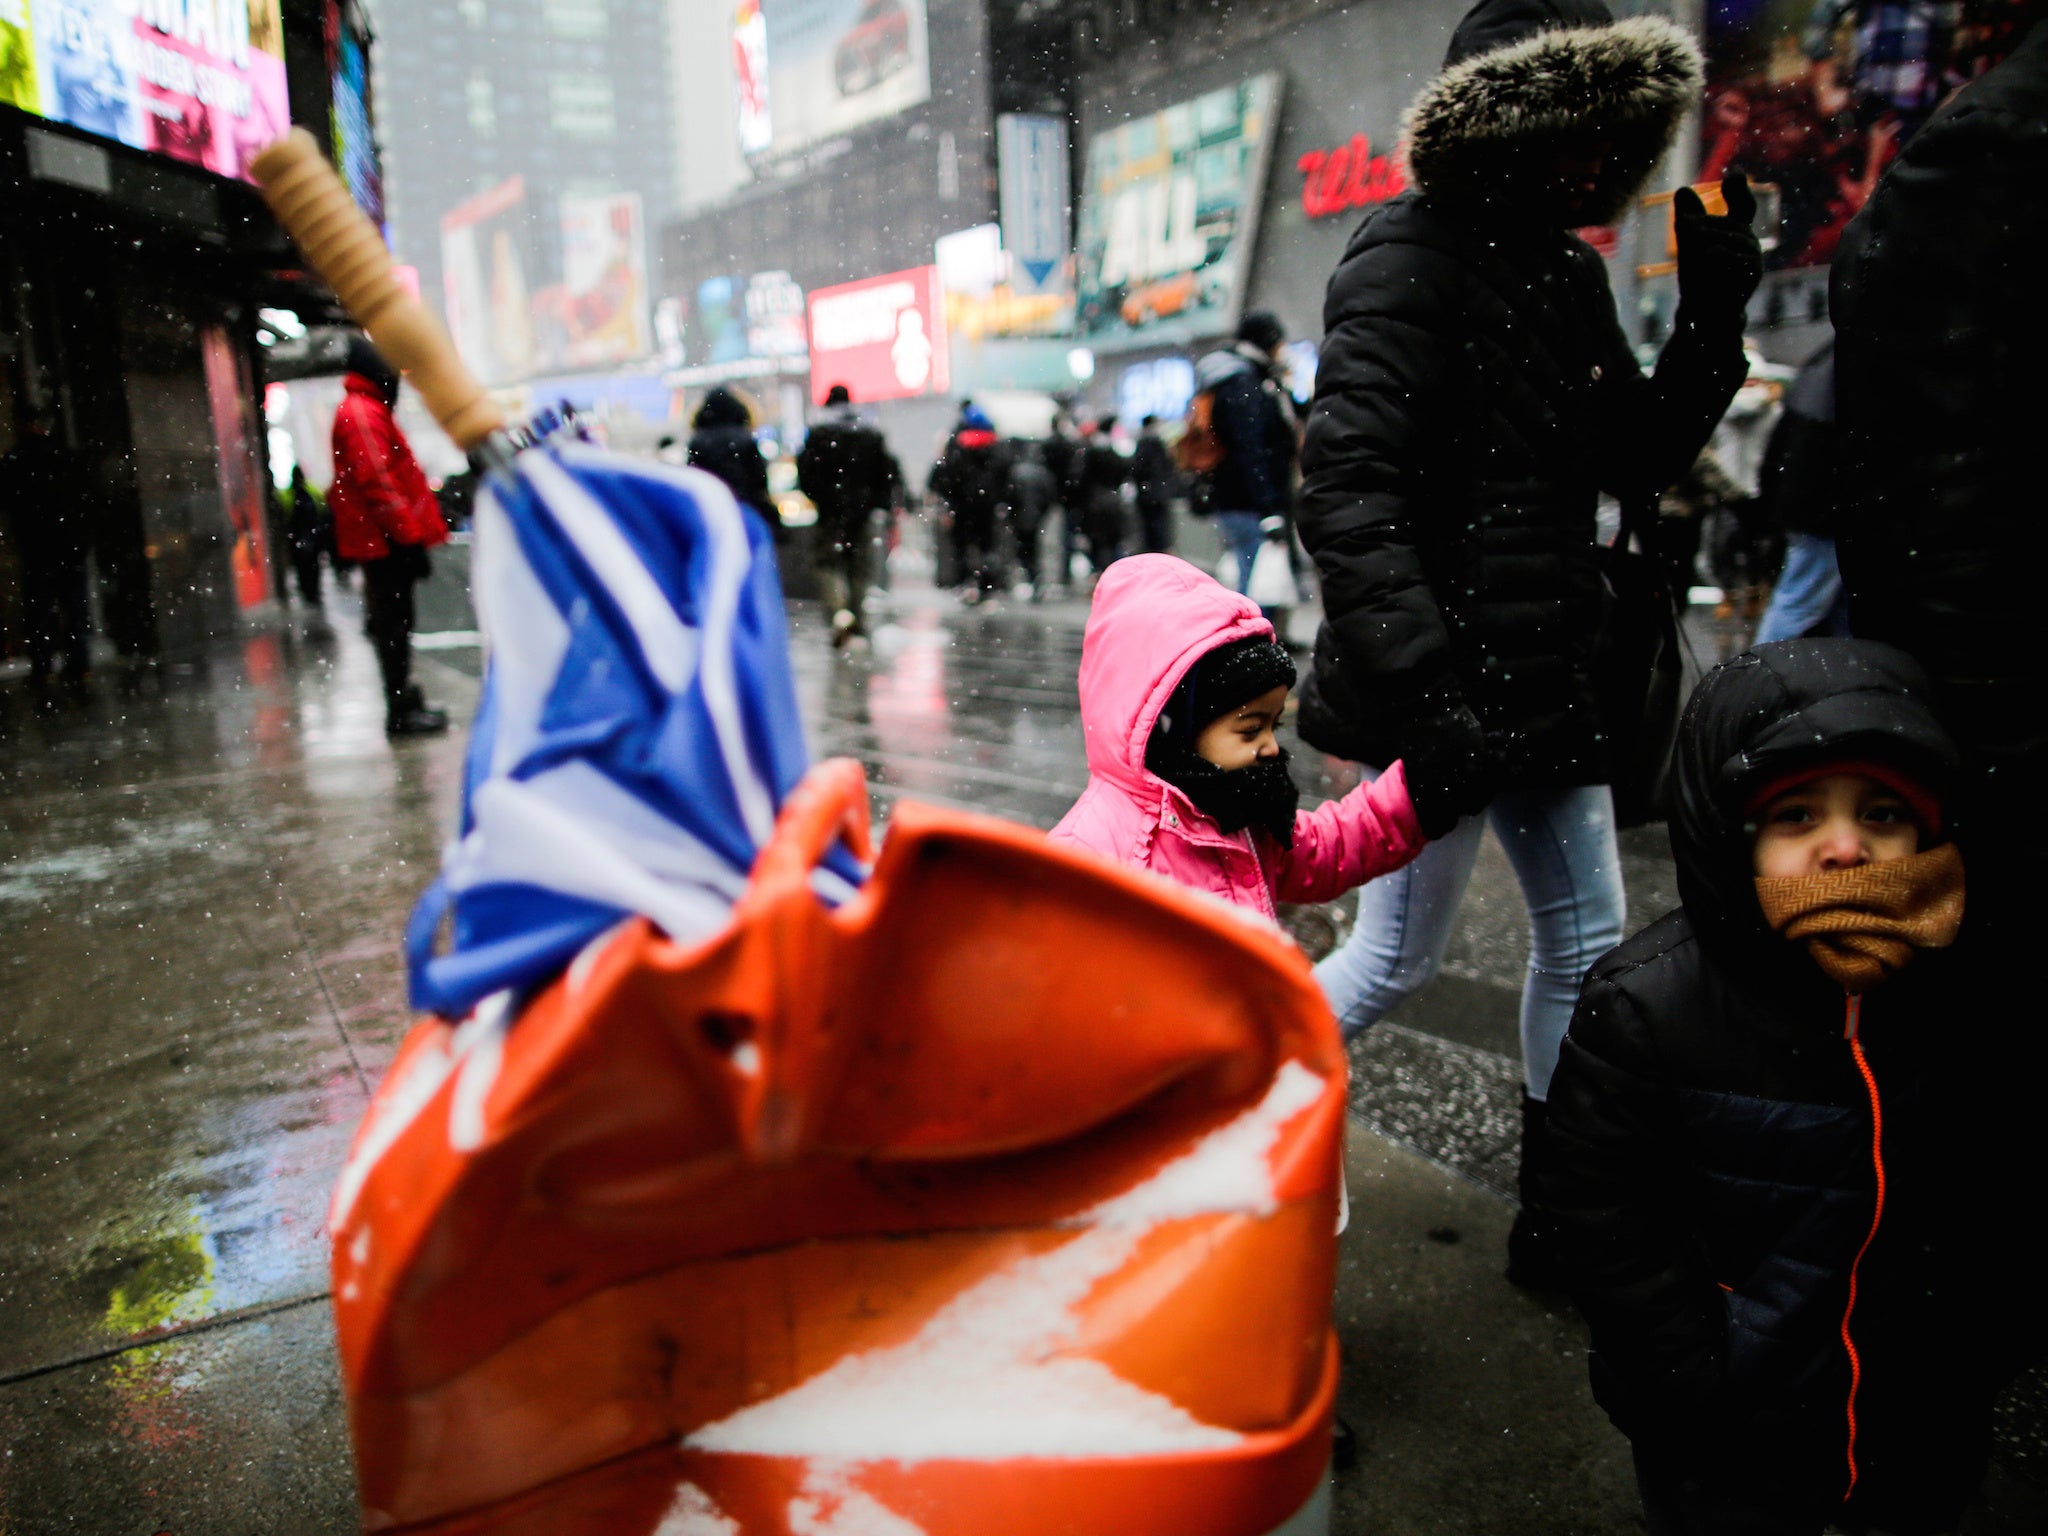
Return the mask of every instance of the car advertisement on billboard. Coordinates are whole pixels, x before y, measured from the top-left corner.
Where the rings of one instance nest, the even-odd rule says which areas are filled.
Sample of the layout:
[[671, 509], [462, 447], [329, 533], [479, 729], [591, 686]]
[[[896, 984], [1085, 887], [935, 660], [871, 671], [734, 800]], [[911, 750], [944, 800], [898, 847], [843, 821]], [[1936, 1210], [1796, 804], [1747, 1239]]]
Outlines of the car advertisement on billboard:
[[0, 0], [0, 100], [48, 119], [245, 181], [256, 153], [290, 127], [279, 0]]
[[822, 404], [832, 385], [844, 384], [856, 402], [894, 400], [947, 391], [951, 375], [938, 267], [929, 265], [816, 291], [809, 295], [811, 375], [814, 403]]
[[535, 296], [536, 342], [545, 367], [587, 368], [614, 365], [647, 356], [653, 348], [641, 199], [636, 192], [562, 199], [560, 215], [563, 282]]
[[481, 382], [491, 387], [520, 381], [532, 373], [538, 361], [529, 278], [532, 247], [524, 180], [515, 176], [451, 210], [442, 220], [441, 233], [445, 309], [449, 328], [460, 354]]
[[767, 120], [767, 136], [774, 154], [788, 152], [906, 110], [930, 99], [925, 0], [774, 0], [764, 7], [767, 92], [759, 108]]
[[1077, 240], [1077, 335], [1096, 348], [1188, 342], [1225, 333], [1234, 326], [1243, 301], [1279, 105], [1280, 76], [1270, 72], [1098, 133], [1088, 143]]

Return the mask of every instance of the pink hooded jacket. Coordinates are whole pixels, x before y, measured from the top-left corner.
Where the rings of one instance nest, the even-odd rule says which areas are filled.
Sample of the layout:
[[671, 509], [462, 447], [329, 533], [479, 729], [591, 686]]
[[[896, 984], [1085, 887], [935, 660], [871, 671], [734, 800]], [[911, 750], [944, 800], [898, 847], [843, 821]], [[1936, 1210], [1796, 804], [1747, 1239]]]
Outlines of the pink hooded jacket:
[[1145, 751], [1157, 716], [1182, 677], [1198, 658], [1218, 646], [1247, 638], [1272, 640], [1275, 632], [1256, 606], [1181, 559], [1146, 553], [1111, 564], [1096, 589], [1084, 640], [1078, 689], [1091, 779], [1086, 791], [1049, 835], [1121, 863], [1137, 865], [1271, 918], [1277, 916], [1276, 901], [1319, 903], [1409, 862], [1425, 845], [1399, 763], [1337, 801], [1297, 814], [1291, 850], [1258, 829], [1226, 834], [1181, 792], [1145, 768]]

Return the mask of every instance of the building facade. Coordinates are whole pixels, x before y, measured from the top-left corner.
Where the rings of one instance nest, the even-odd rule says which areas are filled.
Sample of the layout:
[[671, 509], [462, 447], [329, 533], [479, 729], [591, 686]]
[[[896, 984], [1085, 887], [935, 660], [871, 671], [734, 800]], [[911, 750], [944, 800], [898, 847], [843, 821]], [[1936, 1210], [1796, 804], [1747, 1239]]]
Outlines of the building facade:
[[466, 358], [487, 384], [506, 387], [541, 375], [615, 366], [651, 352], [646, 296], [649, 237], [677, 209], [678, 169], [668, 0], [379, 0], [381, 128], [386, 151], [390, 240], [397, 260], [418, 270], [422, 297], [447, 319]]
[[359, 196], [374, 196], [376, 161], [364, 64], [372, 39], [352, 5], [329, 0], [278, 0], [144, 12], [111, 0], [70, 0], [60, 25], [34, 32], [57, 13], [35, 7], [31, 24], [0, 20], [5, 50], [0, 107], [0, 455], [10, 452], [34, 423], [62, 448], [64, 506], [30, 505], [13, 493], [0, 523], [0, 641], [11, 655], [22, 651], [23, 536], [33, 541], [35, 520], [67, 518], [90, 551], [98, 634], [124, 656], [143, 658], [198, 645], [235, 628], [241, 611], [269, 601], [275, 576], [265, 525], [262, 311], [287, 309], [312, 321], [337, 317], [331, 296], [310, 279], [245, 175], [252, 156], [291, 124], [305, 126], [344, 160]]

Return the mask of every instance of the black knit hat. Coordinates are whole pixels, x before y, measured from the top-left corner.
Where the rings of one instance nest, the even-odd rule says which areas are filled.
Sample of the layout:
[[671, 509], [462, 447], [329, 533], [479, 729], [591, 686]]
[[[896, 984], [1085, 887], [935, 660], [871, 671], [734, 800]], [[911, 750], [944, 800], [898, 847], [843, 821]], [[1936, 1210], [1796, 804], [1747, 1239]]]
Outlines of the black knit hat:
[[1297, 678], [1296, 666], [1285, 648], [1274, 642], [1247, 637], [1218, 647], [1202, 655], [1183, 677], [1162, 708], [1154, 733], [1183, 742], [1191, 742], [1204, 727], [1227, 713], [1276, 687], [1294, 688]]

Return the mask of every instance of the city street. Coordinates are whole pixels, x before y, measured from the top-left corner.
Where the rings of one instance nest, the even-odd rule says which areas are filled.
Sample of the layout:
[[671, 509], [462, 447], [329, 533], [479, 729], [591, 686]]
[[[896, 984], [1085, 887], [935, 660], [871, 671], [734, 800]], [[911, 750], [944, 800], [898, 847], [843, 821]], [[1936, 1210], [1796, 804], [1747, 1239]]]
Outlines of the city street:
[[[312, 643], [292, 621], [275, 622], [122, 690], [103, 676], [88, 696], [37, 714], [18, 680], [0, 686], [0, 918], [11, 935], [0, 979], [0, 1446], [0, 1536], [64, 1530], [185, 1536], [348, 1532], [357, 1519], [331, 1342], [322, 1210], [355, 1123], [409, 1023], [398, 939], [452, 814], [463, 736], [386, 744], [373, 657], [345, 592], [331, 642]], [[1617, 1534], [1643, 1530], [1625, 1447], [1586, 1394], [1583, 1332], [1567, 1305], [1514, 1291], [1500, 1276], [1516, 1152], [1515, 999], [1527, 946], [1515, 883], [1489, 841], [1444, 976], [1429, 994], [1354, 1047], [1351, 1215], [1335, 1312], [1346, 1360], [1341, 1409], [1360, 1439], [1359, 1464], [1337, 1478], [1336, 1532]], [[1085, 783], [1075, 692], [1083, 603], [961, 605], [910, 576], [885, 595], [872, 651], [833, 653], [810, 605], [796, 605], [793, 650], [813, 754], [859, 758], [880, 814], [908, 796], [1050, 826]], [[2048, 1529], [2040, 1378], [2009, 1401], [1981, 1533]], [[453, 625], [422, 637], [421, 681], [462, 722], [473, 708], [481, 652]], [[1674, 900], [1661, 828], [1623, 835], [1633, 927]], [[1315, 953], [1344, 931], [1346, 906], [1292, 913], [1295, 934]], [[1295, 747], [1311, 795], [1341, 793], [1348, 770]], [[1729, 639], [1701, 620], [1696, 639], [1713, 650]]]

